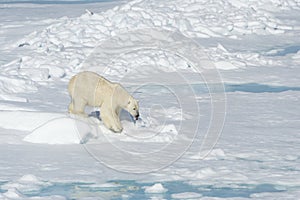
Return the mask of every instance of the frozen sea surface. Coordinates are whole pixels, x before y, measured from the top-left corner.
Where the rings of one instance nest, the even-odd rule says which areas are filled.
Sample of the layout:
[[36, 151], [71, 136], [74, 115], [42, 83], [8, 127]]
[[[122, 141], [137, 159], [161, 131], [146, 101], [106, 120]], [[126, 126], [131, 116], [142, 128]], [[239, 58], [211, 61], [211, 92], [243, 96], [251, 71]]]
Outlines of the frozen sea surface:
[[[286, 189], [280, 189], [280, 186], [270, 185], [272, 184], [248, 185], [236, 185], [233, 187], [216, 187], [209, 185], [197, 186], [193, 186], [180, 181], [164, 182], [163, 187], [168, 190], [162, 193], [154, 194], [145, 193], [145, 188], [150, 187], [155, 183], [140, 183], [130, 180], [114, 180], [108, 182], [107, 185], [99, 186], [95, 185], [92, 183], [58, 183], [38, 189], [37, 191], [29, 191], [25, 193], [28, 197], [41, 196], [41, 197], [55, 195], [67, 196], [72, 199], [76, 199], [81, 196], [85, 196], [90, 195], [97, 199], [123, 199], [125, 198], [134, 200], [156, 198], [173, 199], [190, 198], [210, 197], [219, 198], [249, 198], [252, 194], [269, 193], [283, 192]], [[178, 194], [182, 194], [179, 198], [175, 198]]]

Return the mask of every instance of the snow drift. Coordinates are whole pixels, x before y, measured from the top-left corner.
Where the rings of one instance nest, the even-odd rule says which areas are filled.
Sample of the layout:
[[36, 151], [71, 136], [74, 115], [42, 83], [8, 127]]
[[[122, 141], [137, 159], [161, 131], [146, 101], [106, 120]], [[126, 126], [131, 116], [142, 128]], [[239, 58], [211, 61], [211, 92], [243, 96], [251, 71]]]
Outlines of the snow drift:
[[[155, 28], [178, 31], [191, 38], [227, 37], [238, 39], [240, 35], [251, 34], [263, 35], [276, 34], [280, 34], [298, 28], [284, 23], [273, 16], [272, 11], [278, 12], [282, 10], [299, 9], [299, 2], [295, 0], [285, 0], [279, 1], [275, 0], [243, 2], [232, 0], [228, 1], [186, 0], [174, 0], [165, 2], [152, 0], [136, 0], [113, 8], [101, 13], [94, 13], [88, 12], [77, 18], [70, 18], [64, 17], [59, 20], [42, 31], [38, 31], [31, 34], [20, 41], [16, 42], [13, 46], [17, 48], [25, 48], [32, 52], [30, 55], [25, 55], [6, 65], [1, 67], [5, 69], [1, 73], [2, 76], [7, 76], [13, 74], [21, 78], [36, 81], [56, 80], [57, 79], [67, 80], [71, 75], [80, 70], [81, 65], [86, 58], [96, 45], [114, 35], [136, 29], [151, 28]], [[242, 60], [251, 61], [257, 59], [257, 55], [248, 56], [244, 55], [231, 55], [222, 48], [220, 49], [224, 52], [217, 53], [219, 58], [215, 61], [221, 61], [216, 66], [222, 69], [234, 69], [238, 67], [245, 67], [246, 63]], [[215, 58], [214, 54], [219, 51], [219, 48], [207, 50], [211, 58]], [[223, 61], [229, 56], [237, 62], [230, 63]], [[3, 91], [6, 93], [12, 91]]]

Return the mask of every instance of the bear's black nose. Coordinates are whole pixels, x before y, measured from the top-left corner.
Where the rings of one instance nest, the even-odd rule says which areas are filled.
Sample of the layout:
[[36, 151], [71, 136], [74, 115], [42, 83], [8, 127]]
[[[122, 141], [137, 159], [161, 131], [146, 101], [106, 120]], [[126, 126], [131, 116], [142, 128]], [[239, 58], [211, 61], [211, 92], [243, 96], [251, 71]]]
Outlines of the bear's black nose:
[[136, 116], [135, 117], [137, 121], [139, 117], [139, 113], [138, 112]]

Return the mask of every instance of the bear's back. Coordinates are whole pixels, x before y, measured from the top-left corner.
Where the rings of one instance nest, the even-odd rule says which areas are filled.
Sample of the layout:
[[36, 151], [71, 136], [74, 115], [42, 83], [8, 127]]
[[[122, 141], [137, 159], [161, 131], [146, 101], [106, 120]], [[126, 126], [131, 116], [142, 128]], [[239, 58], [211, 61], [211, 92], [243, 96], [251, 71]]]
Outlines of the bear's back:
[[70, 95], [73, 96], [77, 93], [79, 95], [88, 97], [89, 96], [94, 95], [95, 91], [103, 86], [108, 89], [112, 83], [111, 83], [107, 80], [101, 76], [96, 73], [88, 71], [84, 71], [79, 73], [73, 77], [72, 78], [69, 83], [69, 87], [68, 87]]

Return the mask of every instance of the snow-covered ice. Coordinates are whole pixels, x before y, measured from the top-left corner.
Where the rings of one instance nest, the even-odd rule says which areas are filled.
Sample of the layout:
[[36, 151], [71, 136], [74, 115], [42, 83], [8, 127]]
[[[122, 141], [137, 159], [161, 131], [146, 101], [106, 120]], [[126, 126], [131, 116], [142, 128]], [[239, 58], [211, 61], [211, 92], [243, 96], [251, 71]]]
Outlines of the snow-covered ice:
[[[48, 121], [44, 124], [32, 131], [32, 133], [28, 135], [24, 138], [24, 141], [35, 143], [56, 144], [78, 144], [82, 143], [86, 141], [87, 137], [96, 137], [96, 134], [95, 136], [91, 134], [91, 129], [90, 125], [86, 122], [70, 118], [64, 117], [60, 118], [58, 118], [51, 120]], [[81, 130], [80, 133], [77, 129], [77, 126], [81, 126]], [[83, 126], [86, 131], [82, 131]]]
[[[0, 199], [224, 199], [298, 199], [300, 195], [300, 134], [300, 103], [300, 37], [300, 2], [296, 0], [243, 1], [239, 0], [180, 0], [88, 1], [8, 1], [0, 1], [0, 69]], [[70, 99], [67, 92], [68, 79], [81, 70], [96, 71], [111, 80], [121, 82], [140, 102], [141, 119], [135, 123], [126, 111], [120, 114], [124, 130], [122, 134], [114, 134], [107, 130], [96, 116], [83, 118], [66, 114]], [[219, 116], [222, 133], [219, 139], [217, 133], [213, 139], [208, 134], [215, 116]], [[215, 108], [226, 97], [226, 109], [213, 112]], [[219, 78], [207, 79], [212, 68]], [[215, 145], [213, 149], [206, 149], [202, 141]], [[97, 108], [86, 108], [87, 113], [96, 113]], [[193, 59], [199, 55], [200, 69]], [[221, 119], [226, 114], [224, 126]], [[174, 33], [166, 37], [165, 33]]]
[[146, 186], [145, 188], [145, 192], [148, 193], [163, 193], [167, 191], [167, 189], [165, 189], [161, 183], [157, 183], [151, 186]]
[[201, 197], [202, 195], [198, 193], [190, 192], [184, 192], [182, 193], [172, 194], [172, 198], [177, 199], [196, 199]]

